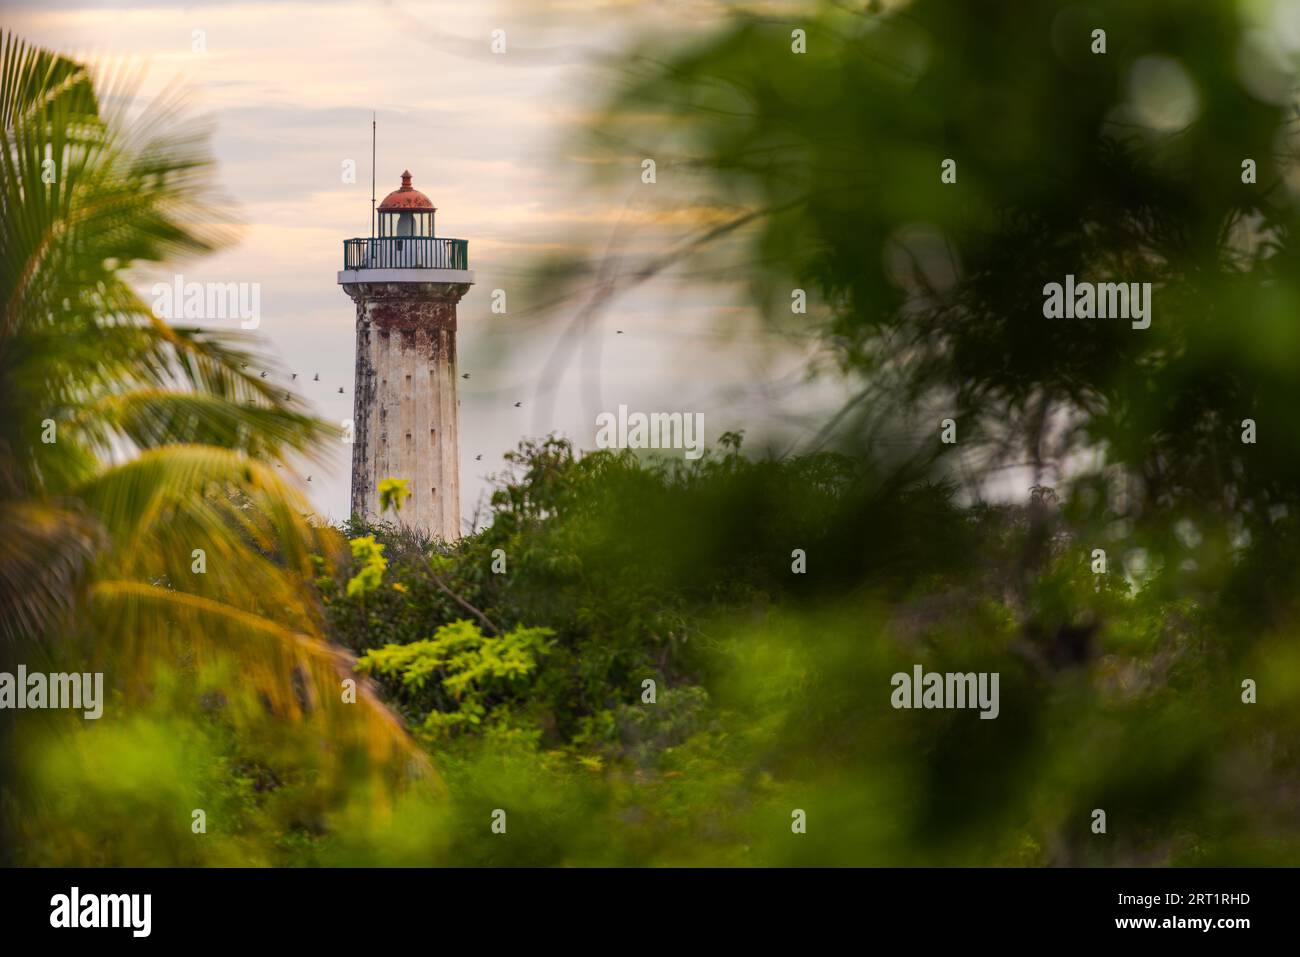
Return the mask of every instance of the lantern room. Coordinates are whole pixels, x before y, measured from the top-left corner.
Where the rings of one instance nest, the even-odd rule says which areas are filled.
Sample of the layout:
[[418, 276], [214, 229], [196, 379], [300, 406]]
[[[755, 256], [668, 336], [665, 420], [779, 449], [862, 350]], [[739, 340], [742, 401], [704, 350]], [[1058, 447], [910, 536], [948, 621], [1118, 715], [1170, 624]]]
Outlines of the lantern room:
[[434, 236], [434, 217], [436, 210], [427, 196], [411, 186], [412, 175], [409, 170], [402, 173], [400, 188], [387, 195], [378, 207], [378, 238], [412, 238], [423, 237], [430, 238]]
[[[467, 240], [435, 237], [435, 208], [427, 196], [412, 187], [412, 175], [409, 170], [402, 173], [400, 188], [388, 194], [375, 209], [375, 216], [372, 220], [376, 233], [368, 238], [344, 239], [344, 269], [339, 281], [344, 282], [344, 273], [373, 270], [447, 270], [468, 272], [468, 245]], [[410, 275], [394, 281], [432, 281], [426, 276]], [[455, 281], [474, 282], [471, 277]], [[450, 277], [441, 277], [440, 281], [452, 281]], [[356, 276], [346, 281], [360, 281]]]

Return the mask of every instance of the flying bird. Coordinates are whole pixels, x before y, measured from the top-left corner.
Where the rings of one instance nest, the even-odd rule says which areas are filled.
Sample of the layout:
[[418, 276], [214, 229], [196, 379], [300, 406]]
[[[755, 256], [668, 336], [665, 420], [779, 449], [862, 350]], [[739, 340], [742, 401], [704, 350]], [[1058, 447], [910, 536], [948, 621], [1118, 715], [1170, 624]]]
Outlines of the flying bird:
[[313, 381], [319, 381], [320, 379], [319, 372], [314, 375]]
[[466, 380], [470, 378], [470, 374], [468, 373], [464, 373], [463, 375], [462, 373], [462, 378]]
[[513, 405], [517, 408], [521, 407], [522, 405], [522, 401], [518, 401]]
[[477, 462], [478, 461], [482, 459], [482, 455], [481, 453], [477, 455], [476, 456], [475, 458]]
[[291, 376], [292, 380], [296, 380], [297, 378], [297, 373], [292, 373]]
[[266, 371], [262, 371], [260, 375], [261, 378], [266, 378], [268, 374]]
[[339, 387], [338, 391], [339, 395], [344, 393], [344, 389], [343, 387]]

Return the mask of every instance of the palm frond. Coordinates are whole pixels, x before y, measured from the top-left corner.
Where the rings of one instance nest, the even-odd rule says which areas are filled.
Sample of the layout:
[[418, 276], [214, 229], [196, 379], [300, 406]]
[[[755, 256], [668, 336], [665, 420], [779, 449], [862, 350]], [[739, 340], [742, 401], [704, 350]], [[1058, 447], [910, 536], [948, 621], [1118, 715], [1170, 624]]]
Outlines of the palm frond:
[[[240, 681], [257, 691], [257, 700], [276, 717], [317, 724], [336, 753], [334, 770], [342, 776], [351, 766], [346, 759], [359, 752], [373, 769], [381, 768], [396, 782], [422, 779], [440, 790], [443, 785], [423, 751], [413, 742], [399, 720], [380, 702], [368, 682], [354, 673], [355, 659], [345, 651], [308, 635], [209, 598], [133, 581], [100, 580], [91, 589], [94, 626], [124, 639], [115, 659], [119, 668], [136, 666], [142, 676], [157, 659], [158, 645], [151, 636], [165, 636], [163, 641], [189, 653], [195, 666], [223, 659], [235, 662]], [[356, 702], [344, 702], [342, 681], [355, 681]]]
[[0, 35], [0, 524], [0, 637], [13, 641], [42, 637], [84, 639], [117, 670], [139, 676], [185, 661], [221, 661], [243, 675], [267, 708], [244, 719], [266, 721], [267, 713], [321, 729], [321, 759], [340, 777], [361, 761], [395, 783], [429, 767], [396, 720], [359, 679], [356, 704], [342, 704], [339, 681], [352, 677], [349, 656], [321, 641], [320, 614], [310, 583], [340, 549], [338, 534], [313, 522], [309, 502], [275, 470], [325, 455], [337, 431], [259, 372], [276, 368], [250, 335], [171, 324], [154, 314], [125, 278], [129, 266], [165, 263], [214, 250], [230, 239], [213, 186], [206, 126], [188, 117], [185, 95], [172, 89], [140, 111], [131, 107], [140, 73], [129, 64], [93, 68]]
[[33, 641], [66, 620], [77, 605], [87, 573], [102, 541], [102, 531], [92, 517], [73, 505], [31, 501], [0, 502], [0, 631], [0, 641], [15, 643]]

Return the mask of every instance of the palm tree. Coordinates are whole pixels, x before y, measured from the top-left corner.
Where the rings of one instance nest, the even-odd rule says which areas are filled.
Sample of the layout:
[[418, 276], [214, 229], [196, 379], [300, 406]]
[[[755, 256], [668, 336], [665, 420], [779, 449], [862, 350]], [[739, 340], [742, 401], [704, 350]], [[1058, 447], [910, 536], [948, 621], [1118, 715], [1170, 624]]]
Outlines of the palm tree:
[[[132, 111], [136, 77], [127, 70], [95, 77], [85, 65], [4, 34], [0, 54], [0, 477], [0, 655], [7, 665], [34, 648], [86, 647], [121, 674], [140, 674], [175, 657], [233, 656], [246, 683], [258, 689], [268, 711], [281, 718], [319, 722], [339, 773], [360, 748], [375, 769], [424, 767], [398, 721], [360, 685], [355, 704], [343, 704], [339, 682], [351, 674], [351, 659], [324, 641], [311, 585], [314, 557], [336, 554], [337, 534], [312, 523], [308, 501], [276, 472], [320, 457], [334, 430], [257, 372], [274, 366], [245, 334], [171, 324], [156, 317], [127, 282], [126, 269], [209, 252], [231, 239], [216, 221], [205, 132], [185, 117], [183, 97], [168, 93], [143, 111]], [[194, 573], [194, 549], [205, 551], [206, 573]]]

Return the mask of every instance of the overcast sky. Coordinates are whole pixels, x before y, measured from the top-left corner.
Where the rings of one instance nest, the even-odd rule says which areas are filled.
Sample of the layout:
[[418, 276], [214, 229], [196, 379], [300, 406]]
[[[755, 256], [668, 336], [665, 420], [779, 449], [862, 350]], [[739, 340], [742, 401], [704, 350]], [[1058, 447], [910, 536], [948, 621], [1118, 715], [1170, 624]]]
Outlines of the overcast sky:
[[[783, 448], [800, 439], [845, 393], [834, 381], [804, 382], [809, 347], [773, 339], [743, 302], [740, 287], [719, 278], [665, 275], [614, 300], [578, 340], [560, 340], [566, 311], [544, 323], [521, 282], [527, 268], [540, 257], [586, 240], [600, 249], [620, 224], [621, 247], [650, 251], [682, 234], [697, 212], [679, 205], [690, 190], [652, 192], [640, 182], [642, 156], [594, 155], [584, 145], [578, 128], [619, 78], [618, 52], [629, 37], [706, 31], [717, 12], [710, 3], [663, 3], [329, 2], [197, 3], [0, 0], [6, 25], [30, 41], [91, 59], [132, 57], [148, 65], [141, 102], [176, 80], [194, 91], [195, 112], [210, 117], [221, 188], [241, 229], [235, 246], [182, 268], [186, 280], [261, 283], [261, 334], [319, 414], [339, 423], [352, 416], [355, 313], [336, 281], [343, 239], [369, 234], [371, 110], [378, 118], [377, 195], [396, 189], [404, 167], [437, 207], [437, 234], [468, 239], [477, 283], [459, 307], [460, 394], [462, 515], [469, 517], [504, 453], [523, 437], [559, 432], [587, 449], [594, 445], [596, 414], [626, 403], [632, 410], [703, 412], [708, 447], [727, 429], [746, 428], [748, 448], [769, 438]], [[349, 449], [341, 445], [330, 468], [315, 467], [307, 489], [320, 512], [334, 521], [347, 516]], [[592, 162], [627, 170], [624, 201], [579, 187]], [[493, 288], [507, 290], [507, 315], [490, 313]], [[495, 56], [490, 49], [493, 30], [505, 30], [507, 53]], [[345, 160], [356, 161], [357, 183], [342, 182]], [[195, 31], [201, 31], [206, 51], [194, 52]], [[159, 277], [140, 275], [142, 294]]]

